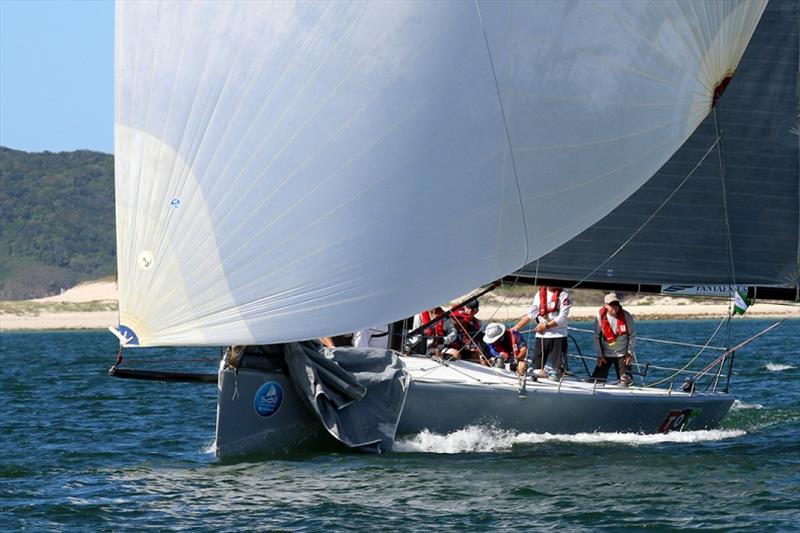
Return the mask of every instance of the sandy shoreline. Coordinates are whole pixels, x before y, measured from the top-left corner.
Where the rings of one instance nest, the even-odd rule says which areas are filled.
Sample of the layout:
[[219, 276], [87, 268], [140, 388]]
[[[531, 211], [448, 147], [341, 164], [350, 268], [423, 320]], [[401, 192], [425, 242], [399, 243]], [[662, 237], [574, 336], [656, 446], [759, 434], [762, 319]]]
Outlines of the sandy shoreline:
[[[642, 305], [624, 305], [625, 309], [639, 320], [712, 319], [725, 317], [729, 311], [729, 304], [677, 304], [659, 303]], [[526, 314], [530, 306], [524, 305], [499, 306], [483, 305], [477, 316], [483, 321], [509, 322], [517, 319]], [[745, 316], [736, 318], [746, 319], [751, 318], [781, 318], [794, 315], [800, 318], [800, 308], [777, 304], [759, 303], [750, 307]], [[575, 321], [589, 321], [593, 320], [600, 306], [574, 306], [570, 312], [570, 320]]]
[[[67, 330], [99, 330], [118, 325], [118, 315], [116, 308], [116, 283], [111, 280], [82, 284], [56, 296], [23, 302], [0, 302], [0, 331]], [[697, 303], [684, 298], [650, 297], [648, 303], [624, 302], [625, 308], [640, 320], [709, 319], [719, 319], [725, 316], [729, 309], [727, 303]], [[517, 298], [512, 300], [488, 299], [482, 301], [478, 318], [485, 322], [491, 321], [506, 322], [516, 320], [527, 312], [529, 303]], [[785, 304], [757, 303], [749, 308], [744, 318], [771, 318], [800, 317], [800, 306]], [[570, 316], [573, 321], [590, 321], [595, 315], [599, 306], [573, 306]]]
[[84, 312], [42, 313], [38, 315], [16, 315], [4, 313], [0, 313], [0, 331], [36, 331], [59, 330], [104, 330], [111, 326], [116, 326], [118, 322], [118, 315], [116, 311], [91, 311]]

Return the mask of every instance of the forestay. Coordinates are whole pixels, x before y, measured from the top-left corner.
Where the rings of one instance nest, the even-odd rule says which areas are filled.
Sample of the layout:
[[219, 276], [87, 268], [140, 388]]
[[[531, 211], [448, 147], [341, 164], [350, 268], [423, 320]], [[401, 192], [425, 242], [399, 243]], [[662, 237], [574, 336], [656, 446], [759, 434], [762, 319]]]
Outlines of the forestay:
[[118, 2], [116, 20], [116, 184], [120, 326], [132, 345], [247, 344], [289, 341], [345, 332], [407, 316], [504, 275], [563, 244], [608, 213], [652, 176], [709, 113], [715, 88], [734, 71], [765, 5], [761, 2], [536, 2], [303, 2]]

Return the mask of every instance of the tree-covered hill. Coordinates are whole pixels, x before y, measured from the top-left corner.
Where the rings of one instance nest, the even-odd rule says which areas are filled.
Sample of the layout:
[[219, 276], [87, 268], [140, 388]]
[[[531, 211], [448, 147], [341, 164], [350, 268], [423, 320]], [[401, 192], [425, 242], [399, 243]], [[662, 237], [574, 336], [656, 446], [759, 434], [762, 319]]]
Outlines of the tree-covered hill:
[[116, 266], [115, 251], [113, 155], [89, 151], [31, 153], [0, 147], [0, 300], [26, 299], [54, 294], [81, 281], [114, 275]]

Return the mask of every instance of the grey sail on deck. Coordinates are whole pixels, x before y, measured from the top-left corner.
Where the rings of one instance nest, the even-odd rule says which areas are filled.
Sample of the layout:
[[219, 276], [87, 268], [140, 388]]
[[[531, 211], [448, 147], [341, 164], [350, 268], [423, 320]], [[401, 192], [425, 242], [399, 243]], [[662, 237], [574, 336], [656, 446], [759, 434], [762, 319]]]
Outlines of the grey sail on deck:
[[392, 446], [408, 388], [408, 377], [396, 353], [387, 350], [356, 348], [327, 350], [321, 353], [319, 343], [306, 341], [284, 345], [286, 363], [297, 393], [312, 413], [314, 413], [330, 435], [347, 446], [369, 452], [389, 451]]

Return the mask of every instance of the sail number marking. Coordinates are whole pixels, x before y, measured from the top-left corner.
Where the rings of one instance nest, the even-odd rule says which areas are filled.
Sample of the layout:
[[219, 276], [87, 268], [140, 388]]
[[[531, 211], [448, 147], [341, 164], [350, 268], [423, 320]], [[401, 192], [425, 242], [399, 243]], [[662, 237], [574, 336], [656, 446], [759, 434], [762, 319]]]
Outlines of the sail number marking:
[[690, 420], [699, 414], [700, 410], [693, 408], [688, 408], [681, 410], [671, 410], [661, 423], [658, 429], [658, 433], [667, 433], [671, 431], [681, 431], [685, 429]]

